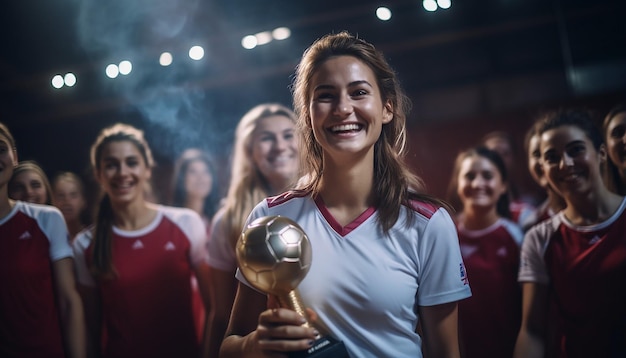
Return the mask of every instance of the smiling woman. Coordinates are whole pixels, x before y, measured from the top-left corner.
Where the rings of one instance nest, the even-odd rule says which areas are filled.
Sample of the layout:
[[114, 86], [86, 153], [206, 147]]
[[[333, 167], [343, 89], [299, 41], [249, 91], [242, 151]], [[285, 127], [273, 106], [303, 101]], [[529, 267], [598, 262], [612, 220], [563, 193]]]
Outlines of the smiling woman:
[[70, 172], [63, 172], [58, 174], [53, 178], [52, 185], [52, 202], [62, 213], [67, 224], [71, 240], [73, 240], [77, 233], [89, 225], [91, 221], [91, 214], [89, 209], [82, 179], [77, 174]]
[[0, 288], [0, 356], [9, 358], [26, 357], [84, 357], [86, 352], [85, 330], [82, 305], [75, 283], [72, 250], [68, 241], [68, 232], [60, 211], [52, 206], [38, 205], [9, 199], [7, 187], [17, 161], [17, 151], [14, 138], [5, 125], [0, 122]]
[[393, 116], [391, 104], [380, 101], [378, 83], [374, 73], [371, 68], [362, 61], [352, 56], [337, 56], [322, 63], [312, 77], [311, 82], [316, 84], [312, 91], [311, 114], [311, 123], [313, 134], [324, 152], [333, 152], [337, 154], [325, 156], [327, 166], [346, 165], [345, 159], [351, 156], [347, 153], [360, 152], [369, 157], [373, 158], [374, 148], [373, 144], [379, 139], [382, 129], [382, 125], [390, 122]]
[[52, 192], [50, 183], [43, 169], [34, 161], [21, 161], [15, 168], [9, 186], [9, 195], [12, 199], [39, 204], [51, 204], [51, 198]]
[[240, 120], [236, 129], [230, 181], [227, 195], [222, 206], [214, 217], [209, 244], [209, 254], [211, 294], [212, 299], [209, 316], [208, 338], [209, 342], [209, 357], [217, 357], [224, 336], [236, 290], [235, 272], [237, 268], [235, 253], [235, 244], [240, 235], [246, 219], [256, 203], [269, 195], [275, 195], [289, 188], [296, 179], [299, 162], [297, 146], [298, 142], [294, 134], [295, 128], [295, 115], [291, 109], [277, 103], [264, 103], [251, 108]]
[[442, 202], [422, 192], [421, 182], [401, 160], [405, 150], [407, 101], [396, 76], [381, 52], [371, 44], [346, 32], [325, 36], [314, 42], [304, 53], [294, 76], [293, 95], [298, 124], [296, 133], [301, 145], [302, 174], [295, 189], [276, 196], [260, 200], [249, 215], [247, 223], [264, 216], [281, 215], [297, 222], [310, 239], [314, 264], [298, 287], [308, 314], [315, 319], [315, 328], [303, 324], [305, 319], [295, 310], [277, 306], [275, 298], [261, 294], [240, 277], [227, 332], [220, 352], [222, 357], [283, 356], [288, 352], [316, 349], [315, 340], [320, 334], [333, 336], [344, 343], [349, 355], [356, 357], [459, 357], [457, 326], [457, 301], [471, 296], [454, 226]]
[[141, 131], [129, 125], [118, 124], [103, 130], [92, 146], [91, 159], [95, 177], [104, 191], [93, 230], [83, 231], [75, 239], [74, 248], [77, 258], [77, 275], [86, 309], [86, 314], [93, 353], [107, 357], [137, 356], [170, 357], [198, 357], [200, 348], [195, 323], [200, 312], [194, 310], [192, 303], [192, 276], [197, 279], [204, 301], [208, 302], [208, 295], [203, 289], [208, 287], [205, 251], [206, 231], [200, 215], [190, 209], [161, 206], [147, 202], [144, 196], [152, 171], [153, 160], [150, 149]]
[[463, 356], [468, 358], [479, 357], [511, 357], [520, 323], [521, 292], [516, 280], [519, 263], [519, 255], [523, 234], [521, 228], [510, 219], [508, 186], [509, 182], [505, 162], [497, 152], [483, 147], [476, 147], [461, 152], [457, 157], [450, 186], [451, 201], [460, 201], [463, 210], [455, 217], [461, 251], [472, 285], [473, 296], [459, 303], [459, 317], [461, 344]]
[[[566, 206], [562, 211], [530, 229], [525, 237], [522, 249], [519, 281], [523, 283], [523, 305], [522, 326], [517, 340], [515, 357], [566, 356], [623, 356], [626, 351], [626, 326], [626, 287], [622, 283], [626, 274], [626, 199], [609, 191], [602, 180], [601, 167], [608, 158], [601, 131], [585, 111], [560, 111], [547, 115], [537, 127], [541, 138], [540, 151], [543, 162], [542, 167], [550, 184], [564, 199]], [[556, 310], [550, 309], [549, 302], [556, 303]], [[560, 322], [557, 327], [550, 327], [548, 323]], [[554, 313], [558, 319], [547, 319]]]

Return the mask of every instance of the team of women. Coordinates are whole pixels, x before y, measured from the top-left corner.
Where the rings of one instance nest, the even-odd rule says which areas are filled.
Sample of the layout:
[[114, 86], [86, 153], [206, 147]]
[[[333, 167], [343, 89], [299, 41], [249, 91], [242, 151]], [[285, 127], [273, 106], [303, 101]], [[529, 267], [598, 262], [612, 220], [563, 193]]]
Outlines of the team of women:
[[[243, 116], [236, 130], [229, 181], [222, 199], [215, 159], [201, 149], [189, 148], [175, 162], [170, 199], [158, 205], [150, 194], [154, 163], [150, 147], [141, 129], [121, 123], [103, 129], [90, 148], [91, 169], [102, 193], [93, 211], [89, 206], [82, 177], [73, 173], [60, 173], [50, 182], [36, 161], [18, 161], [18, 147], [8, 127], [0, 123], [0, 286], [0, 357], [280, 357], [310, 348], [321, 333], [343, 341], [350, 357], [626, 357], [626, 289], [622, 284], [626, 273], [626, 106], [616, 106], [599, 126], [587, 111], [566, 109], [543, 113], [526, 132], [524, 147], [530, 175], [545, 192], [545, 201], [533, 206], [519, 201], [507, 157], [487, 139], [458, 153], [446, 198], [434, 198], [405, 162], [407, 100], [396, 75], [381, 52], [365, 40], [344, 32], [320, 38], [305, 51], [293, 79], [293, 109], [274, 103], [259, 104]], [[284, 215], [298, 222], [311, 237], [315, 265], [300, 286], [310, 325], [296, 311], [278, 306], [275, 299], [251, 287], [237, 271], [234, 245], [248, 222], [265, 215]]]

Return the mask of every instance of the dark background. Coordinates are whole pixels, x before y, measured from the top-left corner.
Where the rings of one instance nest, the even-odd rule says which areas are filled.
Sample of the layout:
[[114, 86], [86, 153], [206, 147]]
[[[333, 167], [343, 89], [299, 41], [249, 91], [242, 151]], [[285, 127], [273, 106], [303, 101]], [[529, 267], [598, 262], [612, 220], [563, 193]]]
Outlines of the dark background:
[[[626, 2], [621, 0], [593, 1], [570, 0], [452, 0], [452, 8], [431, 13], [424, 11], [421, 0], [365, 1], [155, 0], [66, 0], [44, 1], [25, 0], [5, 2], [0, 13], [0, 120], [10, 127], [17, 139], [20, 159], [36, 159], [50, 176], [63, 169], [85, 174], [89, 172], [88, 150], [100, 129], [115, 122], [126, 122], [144, 129], [158, 162], [156, 181], [157, 196], [168, 190], [172, 161], [187, 146], [200, 146], [214, 153], [222, 163], [223, 173], [226, 178], [234, 128], [240, 117], [252, 106], [267, 101], [291, 105], [289, 86], [292, 72], [303, 50], [313, 41], [326, 33], [347, 30], [375, 44], [386, 53], [414, 104], [409, 120], [410, 153], [408, 159], [435, 195], [444, 196], [455, 154], [492, 130], [507, 130], [516, 137], [520, 160], [517, 177], [528, 192], [537, 192], [527, 175], [522, 147], [522, 136], [540, 110], [568, 106], [582, 106], [595, 110], [599, 118], [618, 101], [626, 100]], [[293, 33], [289, 39], [245, 51], [240, 44], [243, 36], [287, 25]], [[133, 61], [133, 73], [113, 80], [104, 77], [104, 66], [125, 59]], [[75, 87], [56, 90], [49, 84], [53, 75], [72, 71], [79, 79]], [[205, 59], [194, 63], [185, 53], [194, 44], [205, 46]], [[394, 12], [391, 21], [383, 22], [375, 18], [375, 9], [383, 4]], [[174, 56], [174, 65], [165, 68], [157, 64], [160, 52], [169, 50]]]

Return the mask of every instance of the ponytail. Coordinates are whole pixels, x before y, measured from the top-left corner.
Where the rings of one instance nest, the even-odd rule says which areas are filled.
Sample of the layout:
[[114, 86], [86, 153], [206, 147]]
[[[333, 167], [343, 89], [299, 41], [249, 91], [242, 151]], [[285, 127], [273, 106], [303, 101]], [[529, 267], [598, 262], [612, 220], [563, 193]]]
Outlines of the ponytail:
[[92, 263], [90, 269], [91, 273], [96, 279], [105, 280], [111, 280], [117, 277], [117, 273], [113, 264], [112, 257], [112, 238], [113, 216], [113, 212], [110, 199], [106, 193], [101, 200], [95, 222], [92, 258]]

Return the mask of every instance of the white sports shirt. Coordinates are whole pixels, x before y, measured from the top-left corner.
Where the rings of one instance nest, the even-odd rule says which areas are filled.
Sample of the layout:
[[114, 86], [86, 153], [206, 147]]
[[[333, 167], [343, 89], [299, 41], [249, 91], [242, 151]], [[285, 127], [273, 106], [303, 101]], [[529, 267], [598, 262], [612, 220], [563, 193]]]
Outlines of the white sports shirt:
[[[386, 236], [377, 221], [377, 212], [373, 207], [367, 210], [349, 225], [342, 227], [332, 217], [321, 199], [314, 200], [299, 192], [290, 192], [259, 203], [248, 218], [248, 222], [263, 216], [281, 215], [296, 221], [308, 235], [312, 247], [313, 261], [310, 270], [298, 287], [304, 305], [313, 309], [318, 315], [318, 326], [343, 342], [353, 357], [421, 357], [421, 339], [415, 331], [418, 322], [417, 307], [436, 305], [460, 300], [472, 296], [460, 251], [456, 228], [446, 210], [416, 201], [413, 208], [404, 207], [397, 222]], [[410, 227], [404, 225], [408, 215], [415, 219]], [[239, 271], [237, 277], [246, 282]]]

